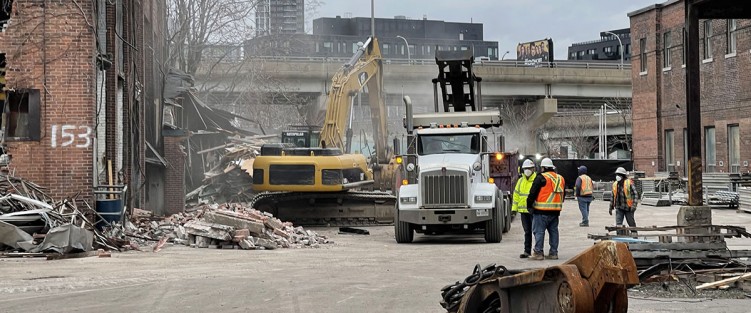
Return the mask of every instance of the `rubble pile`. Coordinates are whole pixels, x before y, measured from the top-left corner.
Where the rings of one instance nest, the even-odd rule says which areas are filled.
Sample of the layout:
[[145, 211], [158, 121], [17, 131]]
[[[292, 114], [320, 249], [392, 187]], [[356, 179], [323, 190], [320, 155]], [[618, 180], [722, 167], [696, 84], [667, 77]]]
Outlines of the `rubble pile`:
[[230, 138], [231, 143], [216, 148], [203, 150], [197, 153], [211, 152], [220, 148], [224, 151], [217, 162], [204, 173], [203, 185], [190, 192], [186, 196], [186, 202], [195, 205], [208, 202], [217, 203], [235, 202], [240, 203], [249, 201], [253, 198], [252, 185], [252, 166], [254, 159], [259, 153], [265, 140], [276, 135], [260, 135], [243, 138], [236, 137]]
[[[0, 189], [0, 251], [9, 251], [19, 256], [31, 255], [46, 256], [50, 253], [63, 254], [95, 251], [95, 246], [108, 249], [116, 249], [116, 244], [96, 229], [95, 224], [98, 220], [97, 213], [87, 203], [76, 196], [59, 201], [55, 201], [45, 194], [42, 188], [30, 182], [8, 176], [3, 176]], [[78, 206], [83, 203], [83, 207]]]
[[308, 247], [317, 248], [324, 244], [333, 243], [329, 239], [314, 232], [279, 220], [268, 213], [259, 211], [240, 203], [201, 205], [188, 212], [176, 214], [165, 218], [155, 217], [142, 210], [135, 210], [131, 220], [107, 230], [106, 235], [121, 243], [121, 248], [141, 250], [141, 246], [155, 241], [159, 242], [180, 244], [196, 248], [214, 248], [259, 250], [283, 248], [299, 248]]

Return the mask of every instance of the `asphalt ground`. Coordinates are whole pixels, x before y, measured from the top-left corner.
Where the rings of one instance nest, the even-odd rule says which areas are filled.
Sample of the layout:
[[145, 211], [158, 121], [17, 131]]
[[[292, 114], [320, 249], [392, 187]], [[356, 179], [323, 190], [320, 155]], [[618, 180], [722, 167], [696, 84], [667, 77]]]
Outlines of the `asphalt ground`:
[[[417, 235], [413, 244], [395, 244], [392, 227], [369, 227], [370, 235], [337, 234], [336, 228], [318, 228], [312, 229], [330, 237], [335, 243], [320, 248], [286, 249], [259, 251], [200, 249], [168, 245], [159, 253], [136, 252], [114, 253], [110, 259], [93, 257], [50, 261], [38, 259], [0, 259], [0, 312], [444, 312], [439, 304], [441, 288], [469, 275], [476, 264], [485, 265], [495, 263], [513, 269], [551, 266], [563, 262], [593, 244], [587, 233], [605, 233], [604, 226], [614, 225], [614, 216], [608, 216], [606, 203], [595, 201], [591, 207], [590, 227], [578, 227], [581, 217], [575, 201], [566, 201], [560, 222], [559, 260], [534, 261], [517, 258], [522, 251], [522, 232], [519, 220], [515, 219], [511, 229], [498, 244], [485, 244], [482, 234], [461, 237], [448, 235], [432, 236]], [[641, 293], [630, 292], [630, 312], [751, 312], [751, 301], [743, 300], [650, 298]], [[639, 226], [675, 225], [679, 207], [658, 207], [640, 206], [635, 216]], [[714, 209], [713, 224], [751, 226], [751, 215], [730, 210]], [[728, 241], [732, 249], [751, 249], [751, 239], [732, 239]]]

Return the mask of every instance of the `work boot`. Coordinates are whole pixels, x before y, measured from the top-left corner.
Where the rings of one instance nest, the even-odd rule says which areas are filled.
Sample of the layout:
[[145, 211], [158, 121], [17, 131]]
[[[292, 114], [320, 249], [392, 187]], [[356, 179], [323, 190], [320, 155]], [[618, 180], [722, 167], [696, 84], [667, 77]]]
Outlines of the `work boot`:
[[582, 222], [578, 224], [580, 225], [578, 226], [583, 227], [587, 227], [589, 226], [587, 221], [586, 223], [584, 222]]
[[542, 260], [544, 259], [544, 255], [541, 253], [533, 252], [533, 253], [530, 258], [530, 260]]
[[558, 258], [557, 254], [555, 255], [549, 255], [545, 256], [545, 259], [552, 260], [558, 260]]
[[520, 254], [519, 258], [525, 259], [523, 258], [528, 258], [530, 257], [529, 253], [523, 252], [525, 253]]

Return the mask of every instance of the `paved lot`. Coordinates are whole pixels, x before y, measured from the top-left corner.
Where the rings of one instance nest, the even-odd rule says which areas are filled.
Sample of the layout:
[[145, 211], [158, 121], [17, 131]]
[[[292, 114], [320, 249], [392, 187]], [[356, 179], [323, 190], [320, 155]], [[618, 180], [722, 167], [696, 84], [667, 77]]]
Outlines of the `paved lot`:
[[[500, 244], [485, 244], [481, 235], [469, 238], [442, 236], [428, 237], [418, 236], [415, 244], [398, 245], [393, 241], [393, 227], [371, 227], [369, 236], [337, 235], [335, 229], [315, 229], [331, 236], [336, 244], [320, 249], [284, 249], [269, 251], [214, 250], [169, 246], [159, 253], [115, 253], [112, 258], [91, 258], [50, 261], [31, 259], [0, 259], [0, 312], [326, 312], [442, 312], [439, 302], [440, 289], [445, 285], [467, 276], [475, 264], [498, 263], [514, 269], [553, 265], [573, 256], [593, 243], [587, 239], [587, 233], [604, 233], [604, 226], [613, 224], [614, 218], [607, 214], [606, 204], [599, 202], [593, 203], [590, 228], [578, 228], [580, 217], [575, 201], [565, 203], [561, 221], [560, 261], [528, 261], [517, 258], [522, 249], [521, 227], [517, 219]], [[748, 312], [749, 300], [680, 300], [631, 298], [631, 312]], [[660, 208], [642, 206], [636, 214], [639, 225], [674, 225], [678, 207]], [[751, 214], [737, 213], [733, 210], [714, 210], [714, 223], [751, 227]], [[729, 243], [735, 248], [751, 249], [751, 240], [733, 240]]]

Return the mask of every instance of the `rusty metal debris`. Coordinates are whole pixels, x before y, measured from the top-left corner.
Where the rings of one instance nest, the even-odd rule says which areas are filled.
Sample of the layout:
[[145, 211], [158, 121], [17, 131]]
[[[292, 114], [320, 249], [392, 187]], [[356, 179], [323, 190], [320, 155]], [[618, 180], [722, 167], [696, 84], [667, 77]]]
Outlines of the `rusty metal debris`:
[[502, 266], [491, 265], [482, 270], [478, 264], [473, 273], [463, 281], [443, 288], [441, 305], [449, 312], [627, 312], [628, 306], [626, 289], [639, 283], [636, 266], [626, 244], [612, 241], [602, 241], [562, 264], [552, 267], [519, 271], [511, 271]]

